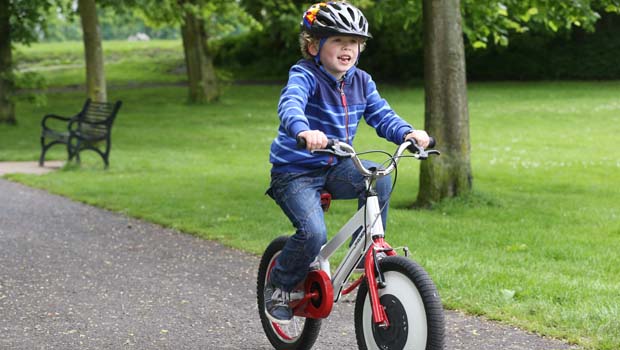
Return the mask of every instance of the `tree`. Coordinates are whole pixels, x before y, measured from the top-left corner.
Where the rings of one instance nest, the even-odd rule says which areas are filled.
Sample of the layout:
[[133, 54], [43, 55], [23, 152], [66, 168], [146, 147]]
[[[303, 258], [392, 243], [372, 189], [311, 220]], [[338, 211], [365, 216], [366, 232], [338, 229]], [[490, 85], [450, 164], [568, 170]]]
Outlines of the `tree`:
[[[180, 24], [189, 85], [188, 98], [189, 103], [202, 103], [209, 102], [219, 99], [220, 90], [209, 47], [208, 40], [207, 19], [214, 13], [227, 6], [225, 0], [168, 0], [164, 1], [150, 0], [135, 0], [138, 11], [152, 23]], [[234, 6], [237, 2], [233, 2], [230, 6]]]
[[439, 157], [433, 157], [421, 165], [419, 192], [416, 205], [427, 206], [444, 198], [467, 194], [472, 188], [472, 179], [470, 161], [469, 122], [467, 102], [465, 62], [460, 7], [460, 0], [423, 0], [424, 38], [425, 106], [425, 129], [442, 143], [443, 155]]
[[182, 13], [181, 29], [187, 72], [189, 87], [189, 93], [188, 98], [191, 103], [199, 103], [210, 102], [218, 99], [220, 93], [212, 58], [209, 52], [207, 33], [205, 27], [205, 20], [200, 16], [199, 9], [188, 1], [181, 5]]
[[0, 123], [16, 124], [14, 103], [10, 100], [14, 89], [12, 77], [12, 56], [11, 43], [10, 6], [9, 0], [0, 0]]
[[[470, 161], [469, 118], [467, 104], [465, 65], [461, 11], [471, 8], [473, 22], [481, 18], [485, 18], [473, 31], [471, 27], [464, 31], [468, 38], [474, 38], [473, 46], [484, 47], [487, 38], [492, 37], [495, 43], [508, 45], [507, 34], [508, 30], [524, 31], [529, 30], [528, 26], [543, 26], [555, 32], [562, 28], [569, 30], [574, 26], [582, 26], [592, 28], [594, 23], [601, 16], [592, 8], [589, 0], [575, 0], [571, 5], [561, 1], [535, 1], [510, 0], [502, 2], [465, 0], [466, 5], [461, 9], [460, 0], [423, 0], [424, 37], [425, 107], [425, 129], [438, 138], [442, 144], [445, 151], [441, 157], [422, 163], [421, 167], [419, 191], [415, 206], [429, 206], [444, 199], [468, 194], [472, 189], [472, 175]], [[617, 0], [601, 0], [595, 5], [602, 6], [609, 11], [620, 11]], [[581, 2], [581, 6], [574, 6], [576, 2]]]
[[29, 44], [37, 39], [36, 30], [45, 30], [45, 14], [53, 4], [49, 1], [41, 0], [0, 0], [0, 123], [16, 124], [17, 120], [15, 116], [15, 111], [13, 98], [16, 87], [15, 81], [14, 64], [12, 54], [12, 45], [16, 43]]
[[101, 102], [107, 102], [107, 93], [104, 69], [104, 62], [100, 28], [97, 16], [97, 12], [95, 0], [78, 0], [78, 9], [82, 24], [86, 69], [86, 80], [87, 96], [94, 101]]
[[189, 86], [188, 99], [190, 103], [203, 103], [217, 100], [221, 94], [221, 84], [213, 63], [213, 56], [210, 39], [223, 37], [242, 30], [256, 27], [256, 22], [240, 6], [239, 1], [217, 0], [128, 0], [147, 21], [151, 25], [166, 24], [164, 25], [178, 24], [181, 28]]

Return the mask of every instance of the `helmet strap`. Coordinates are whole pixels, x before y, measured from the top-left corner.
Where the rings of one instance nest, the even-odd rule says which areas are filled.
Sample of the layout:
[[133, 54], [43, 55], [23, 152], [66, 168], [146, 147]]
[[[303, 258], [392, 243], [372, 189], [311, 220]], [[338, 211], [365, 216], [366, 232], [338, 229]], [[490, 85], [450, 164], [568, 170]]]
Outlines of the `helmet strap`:
[[324, 45], [327, 39], [326, 36], [325, 38], [321, 38], [319, 41], [319, 44], [317, 53], [314, 58], [315, 61], [317, 65], [321, 66], [320, 58], [320, 54], [322, 46]]

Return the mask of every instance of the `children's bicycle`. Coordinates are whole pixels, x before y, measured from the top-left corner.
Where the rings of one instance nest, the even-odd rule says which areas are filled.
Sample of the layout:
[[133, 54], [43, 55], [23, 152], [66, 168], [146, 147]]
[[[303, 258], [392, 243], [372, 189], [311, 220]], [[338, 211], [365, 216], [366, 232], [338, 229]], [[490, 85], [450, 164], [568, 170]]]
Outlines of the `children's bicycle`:
[[[267, 317], [264, 302], [264, 289], [276, 260], [289, 237], [281, 236], [272, 241], [263, 254], [258, 271], [257, 288], [258, 309], [263, 328], [271, 344], [278, 350], [310, 349], [318, 336], [322, 319], [328, 317], [332, 310], [333, 304], [359, 287], [356, 298], [354, 315], [356, 339], [360, 349], [402, 349], [427, 350], [444, 349], [444, 318], [442, 304], [435, 285], [427, 273], [419, 264], [408, 258], [409, 250], [402, 247], [405, 256], [401, 256], [384, 240], [384, 231], [378, 199], [373, 185], [376, 179], [386, 176], [395, 171], [401, 158], [410, 157], [422, 160], [433, 154], [440, 155], [437, 150], [425, 150], [410, 139], [401, 144], [384, 167], [367, 169], [351, 145], [331, 139], [328, 148], [314, 152], [326, 152], [342, 158], [351, 158], [357, 170], [366, 178], [366, 202], [328, 243], [323, 246], [316, 260], [310, 267], [306, 278], [291, 295], [290, 305], [294, 315], [293, 321], [286, 325], [272, 321]], [[329, 260], [336, 250], [357, 233], [344, 258], [332, 275]], [[359, 263], [363, 261], [363, 274], [354, 281], [349, 282]], [[412, 150], [412, 155], [402, 156], [406, 149]]]

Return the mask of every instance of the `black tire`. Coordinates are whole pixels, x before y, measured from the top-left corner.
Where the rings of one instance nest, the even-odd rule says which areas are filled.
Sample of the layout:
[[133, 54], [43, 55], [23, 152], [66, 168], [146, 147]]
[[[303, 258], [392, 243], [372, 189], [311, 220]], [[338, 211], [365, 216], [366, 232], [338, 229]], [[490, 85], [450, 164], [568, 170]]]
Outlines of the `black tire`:
[[423, 350], [440, 350], [444, 349], [445, 322], [442, 304], [436, 288], [432, 280], [423, 268], [413, 261], [401, 256], [385, 257], [378, 265], [385, 276], [386, 287], [378, 290], [381, 303], [386, 311], [391, 326], [386, 329], [382, 329], [373, 324], [367, 280], [361, 284], [358, 291], [355, 308], [355, 324], [356, 336], [359, 349], [370, 350], [390, 350], [394, 349]]
[[259, 266], [257, 282], [257, 299], [259, 314], [264, 332], [275, 349], [282, 350], [292, 350], [311, 349], [319, 334], [321, 323], [321, 319], [313, 319], [295, 316], [290, 325], [280, 325], [269, 320], [266, 315], [266, 311], [264, 305], [264, 288], [268, 273], [276, 258], [282, 250], [288, 238], [285, 236], [281, 236], [272, 241], [264, 252]]

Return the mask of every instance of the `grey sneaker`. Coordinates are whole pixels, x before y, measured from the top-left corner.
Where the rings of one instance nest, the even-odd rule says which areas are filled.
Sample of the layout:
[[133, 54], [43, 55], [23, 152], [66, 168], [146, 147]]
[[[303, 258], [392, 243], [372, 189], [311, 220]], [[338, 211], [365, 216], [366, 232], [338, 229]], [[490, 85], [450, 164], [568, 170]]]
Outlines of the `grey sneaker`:
[[282, 291], [281, 289], [277, 287], [269, 280], [266, 285], [264, 291], [265, 309], [267, 317], [273, 322], [283, 324], [287, 324], [293, 319], [293, 312], [289, 305], [291, 298], [290, 293]]

